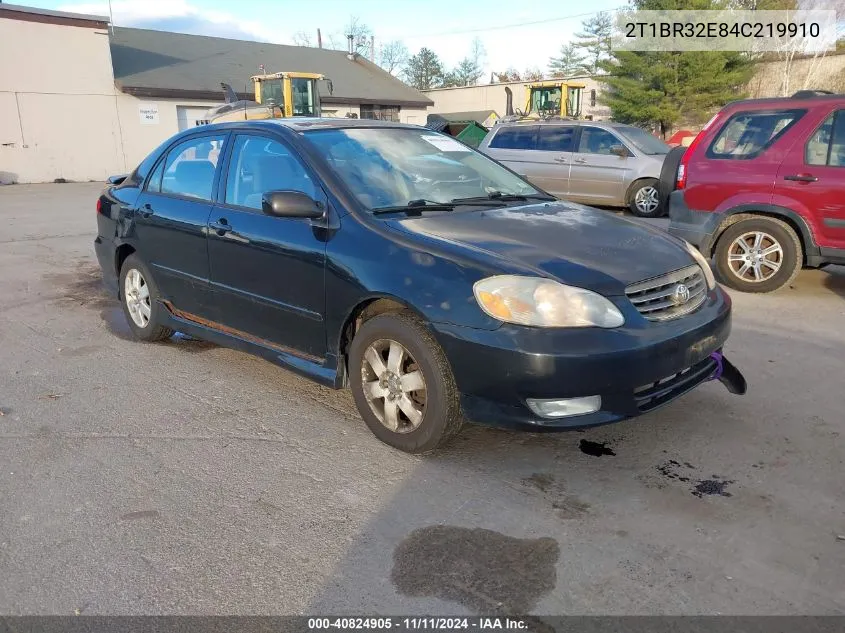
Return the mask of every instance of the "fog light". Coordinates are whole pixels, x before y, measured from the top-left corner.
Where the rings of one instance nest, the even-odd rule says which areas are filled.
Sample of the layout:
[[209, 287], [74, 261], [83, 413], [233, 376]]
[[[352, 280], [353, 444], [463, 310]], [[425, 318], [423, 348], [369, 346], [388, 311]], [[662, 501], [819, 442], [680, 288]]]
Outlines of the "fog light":
[[595, 412], [599, 410], [601, 406], [601, 397], [597, 395], [585, 397], [566, 399], [527, 399], [527, 404], [532, 411], [539, 416], [546, 418], [559, 418], [587, 414]]

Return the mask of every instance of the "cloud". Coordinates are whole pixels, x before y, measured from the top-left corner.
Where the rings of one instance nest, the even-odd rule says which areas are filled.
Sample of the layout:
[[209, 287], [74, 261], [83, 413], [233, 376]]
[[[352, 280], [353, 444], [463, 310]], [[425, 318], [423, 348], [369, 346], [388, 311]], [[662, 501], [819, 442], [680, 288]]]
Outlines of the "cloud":
[[[115, 25], [229, 38], [281, 43], [278, 34], [259, 22], [240, 19], [230, 14], [219, 11], [206, 11], [192, 5], [185, 0], [113, 0], [112, 5], [112, 12]], [[109, 16], [109, 2], [94, 2], [90, 3], [62, 5], [59, 9], [65, 11]]]

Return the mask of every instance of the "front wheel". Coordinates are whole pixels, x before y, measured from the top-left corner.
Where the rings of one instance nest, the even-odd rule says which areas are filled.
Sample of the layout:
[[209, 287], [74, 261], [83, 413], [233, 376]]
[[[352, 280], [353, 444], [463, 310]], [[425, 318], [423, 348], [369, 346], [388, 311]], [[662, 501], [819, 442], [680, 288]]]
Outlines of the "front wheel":
[[791, 283], [800, 271], [803, 257], [801, 243], [794, 230], [783, 221], [767, 217], [757, 217], [737, 222], [726, 229], [719, 238], [715, 249], [716, 266], [722, 281], [728, 286], [737, 290], [754, 293], [771, 292]]
[[440, 446], [460, 430], [462, 422], [458, 391], [448, 362], [440, 346], [422, 322], [409, 312], [380, 314], [364, 323], [356, 334], [350, 347], [348, 365], [352, 393], [360, 414], [374, 435], [387, 444], [409, 453], [427, 453]]
[[658, 188], [658, 182], [653, 179], [646, 179], [635, 184], [630, 193], [629, 200], [629, 208], [632, 213], [638, 217], [651, 218], [656, 218], [662, 216], [664, 207], [661, 203]]

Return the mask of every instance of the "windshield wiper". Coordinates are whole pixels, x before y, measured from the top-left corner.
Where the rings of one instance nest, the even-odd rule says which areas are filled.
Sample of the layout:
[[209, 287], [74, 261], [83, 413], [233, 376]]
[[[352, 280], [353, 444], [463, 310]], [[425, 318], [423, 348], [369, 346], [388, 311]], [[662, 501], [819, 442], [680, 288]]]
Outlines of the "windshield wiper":
[[452, 211], [456, 205], [449, 203], [444, 203], [422, 199], [408, 201], [407, 205], [398, 205], [378, 207], [372, 209], [373, 214], [380, 214], [398, 212], [405, 212], [409, 214], [417, 214], [423, 211]]
[[555, 197], [539, 194], [530, 194], [526, 195], [516, 194], [508, 194], [498, 191], [493, 191], [486, 196], [482, 196], [462, 198], [452, 199], [453, 203], [479, 202], [492, 201], [525, 201], [532, 199], [547, 201], [554, 201]]

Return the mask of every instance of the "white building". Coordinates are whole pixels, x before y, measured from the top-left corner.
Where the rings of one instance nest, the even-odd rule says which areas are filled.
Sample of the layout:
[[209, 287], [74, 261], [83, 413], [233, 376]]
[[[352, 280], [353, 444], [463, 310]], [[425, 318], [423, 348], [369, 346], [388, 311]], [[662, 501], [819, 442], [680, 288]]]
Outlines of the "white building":
[[431, 100], [359, 55], [350, 60], [345, 51], [279, 45], [118, 27], [110, 30], [107, 17], [58, 12], [0, 3], [0, 111], [0, 183], [103, 180], [109, 175], [129, 171], [151, 150], [174, 133], [196, 123], [210, 107], [222, 103], [221, 81], [231, 84], [242, 98], [253, 98], [249, 77], [258, 73], [261, 64], [270, 72], [297, 71], [321, 73], [332, 79], [333, 94], [321, 91], [324, 115], [384, 118], [424, 125]]

